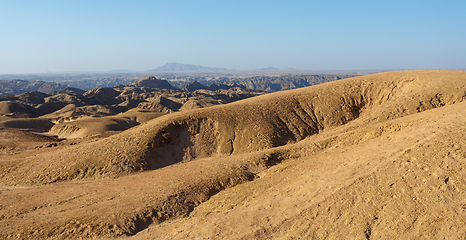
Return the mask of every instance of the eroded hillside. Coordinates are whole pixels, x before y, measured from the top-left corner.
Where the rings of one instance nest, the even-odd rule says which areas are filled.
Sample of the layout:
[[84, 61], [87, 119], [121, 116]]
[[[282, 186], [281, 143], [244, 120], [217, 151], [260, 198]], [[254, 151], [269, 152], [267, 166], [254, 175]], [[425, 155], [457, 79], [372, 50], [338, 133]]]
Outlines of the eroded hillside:
[[462, 71], [402, 71], [351, 78], [300, 89], [268, 94], [228, 104], [167, 114], [109, 137], [81, 142], [57, 142], [51, 147], [42, 147], [43, 139], [32, 141], [27, 135], [19, 138], [37, 145], [19, 152], [7, 147], [2, 153], [1, 169], [2, 201], [0, 228], [4, 229], [3, 236], [25, 238], [32, 236], [57, 238], [134, 236], [138, 238], [245, 238], [338, 238], [350, 236], [354, 238], [445, 237], [464, 237], [465, 201], [463, 134], [466, 88], [466, 73]]
[[[215, 105], [224, 104], [259, 95], [264, 92], [247, 89], [243, 86], [235, 84], [230, 85], [216, 84], [205, 86], [198, 84], [197, 89], [179, 89], [171, 86], [169, 82], [150, 76], [136, 81], [128, 85], [119, 85], [115, 87], [109, 87], [97, 88], [86, 91], [71, 88], [60, 85], [61, 89], [46, 91], [44, 86], [34, 91], [14, 95], [0, 95], [0, 125], [9, 128], [25, 129], [44, 132], [64, 138], [103, 137], [122, 131], [149, 120], [169, 113], [207, 107]], [[43, 124], [39, 127], [35, 127], [44, 120], [54, 124], [53, 127], [43, 128]], [[24, 81], [16, 81], [24, 84], [45, 86], [49, 83], [39, 82], [31, 83]], [[9, 84], [1, 85], [8, 88]]]

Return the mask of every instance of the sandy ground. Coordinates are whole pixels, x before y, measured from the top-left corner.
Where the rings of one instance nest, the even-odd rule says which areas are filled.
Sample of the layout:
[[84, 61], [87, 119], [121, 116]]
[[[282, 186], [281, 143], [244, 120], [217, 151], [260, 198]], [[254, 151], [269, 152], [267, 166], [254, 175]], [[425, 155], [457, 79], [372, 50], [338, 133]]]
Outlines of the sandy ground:
[[91, 238], [178, 239], [460, 239], [466, 238], [466, 160], [465, 139], [466, 105], [462, 102], [466, 92], [466, 73], [462, 71], [405, 71], [364, 76], [311, 87], [261, 96], [226, 105], [165, 115], [109, 137], [62, 140], [21, 130], [0, 129], [0, 237], [5, 238], [34, 239], [38, 238], [61, 239]]

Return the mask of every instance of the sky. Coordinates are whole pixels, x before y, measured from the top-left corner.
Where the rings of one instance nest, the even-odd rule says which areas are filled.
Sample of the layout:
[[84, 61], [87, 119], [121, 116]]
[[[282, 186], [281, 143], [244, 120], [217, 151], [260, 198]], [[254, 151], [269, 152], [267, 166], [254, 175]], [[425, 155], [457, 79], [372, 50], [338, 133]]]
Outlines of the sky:
[[385, 69], [466, 69], [466, 1], [434, 0], [410, 1], [406, 0], [376, 1], [311, 1], [238, 0], [208, 1], [204, 0], [190, 1], [173, 0], [167, 1], [122, 1], [114, 0], [46, 1], [0, 0], [0, 74], [35, 73], [74, 71], [90, 72], [120, 70], [147, 71], [171, 62], [244, 70], [272, 67], [283, 69], [291, 68], [303, 70], [362, 70]]

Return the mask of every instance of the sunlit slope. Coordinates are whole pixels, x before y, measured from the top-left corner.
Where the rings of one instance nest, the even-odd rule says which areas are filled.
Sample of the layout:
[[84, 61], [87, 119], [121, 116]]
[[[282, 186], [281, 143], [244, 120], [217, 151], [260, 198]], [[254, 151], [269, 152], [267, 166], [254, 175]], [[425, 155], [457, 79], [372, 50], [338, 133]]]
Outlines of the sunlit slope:
[[[380, 123], [348, 130], [343, 133], [337, 128], [296, 143], [260, 152], [221, 158], [206, 158], [113, 179], [48, 184], [29, 188], [11, 187], [3, 191], [0, 197], [2, 204], [0, 226], [2, 236], [16, 236], [42, 238], [112, 237], [133, 234], [139, 239], [242, 238], [246, 239], [283, 238], [364, 238], [370, 236], [377, 238], [464, 238], [464, 208], [466, 155], [464, 134], [466, 123], [466, 103], [460, 103]], [[258, 166], [277, 157], [287, 160], [254, 176], [249, 164], [254, 161]], [[189, 218], [181, 218], [192, 212]]]
[[122, 131], [132, 127], [138, 125], [138, 123], [129, 119], [121, 118], [111, 116], [109, 117], [102, 117], [98, 118], [86, 117], [81, 118], [72, 121], [54, 125], [50, 130], [49, 133], [57, 136], [61, 138], [81, 138], [86, 137], [119, 131]]
[[334, 135], [337, 131], [330, 130], [327, 148], [320, 152], [307, 153], [302, 149], [312, 149], [313, 145], [325, 140], [318, 136], [307, 139], [297, 144], [286, 146], [297, 152], [297, 158], [273, 167], [259, 174], [260, 178], [220, 192], [196, 208], [188, 218], [158, 225], [154, 225], [136, 235], [136, 239], [207, 239], [211, 238], [246, 239], [421, 239], [464, 239], [466, 235], [466, 157], [466, 103], [460, 103], [435, 109]]
[[462, 101], [465, 95], [466, 83], [466, 71], [403, 71], [378, 74], [347, 79], [300, 89], [275, 93], [252, 98], [230, 104], [166, 115], [111, 137], [87, 144], [80, 145], [56, 151], [52, 156], [39, 154], [15, 170], [13, 174], [21, 174], [21, 179], [15, 180], [14, 176], [7, 175], [3, 177], [7, 182], [42, 183], [89, 177], [112, 175], [159, 168], [179, 162], [208, 157], [213, 157], [258, 151], [296, 142], [314, 134], [343, 125], [358, 118], [359, 126], [412, 114], [429, 109]]
[[131, 235], [143, 239], [242, 238], [246, 239], [283, 238], [383, 238], [464, 238], [465, 201], [466, 195], [465, 157], [466, 103], [462, 102], [466, 91], [464, 71], [404, 71], [354, 78], [307, 88], [267, 95], [221, 106], [166, 115], [107, 138], [73, 145], [60, 145], [1, 156], [0, 215], [0, 237], [74, 239], [84, 237], [111, 238]]

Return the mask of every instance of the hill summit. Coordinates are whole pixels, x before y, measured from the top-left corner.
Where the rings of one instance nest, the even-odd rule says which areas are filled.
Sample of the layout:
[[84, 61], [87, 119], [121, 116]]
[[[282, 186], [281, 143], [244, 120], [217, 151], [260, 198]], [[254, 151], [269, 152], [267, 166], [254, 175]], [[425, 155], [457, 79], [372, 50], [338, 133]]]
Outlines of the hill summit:
[[130, 86], [139, 87], [145, 87], [163, 89], [175, 89], [168, 81], [164, 80], [157, 79], [157, 78], [153, 76], [148, 76], [150, 77], [143, 78], [138, 80], [131, 84], [130, 85]]

